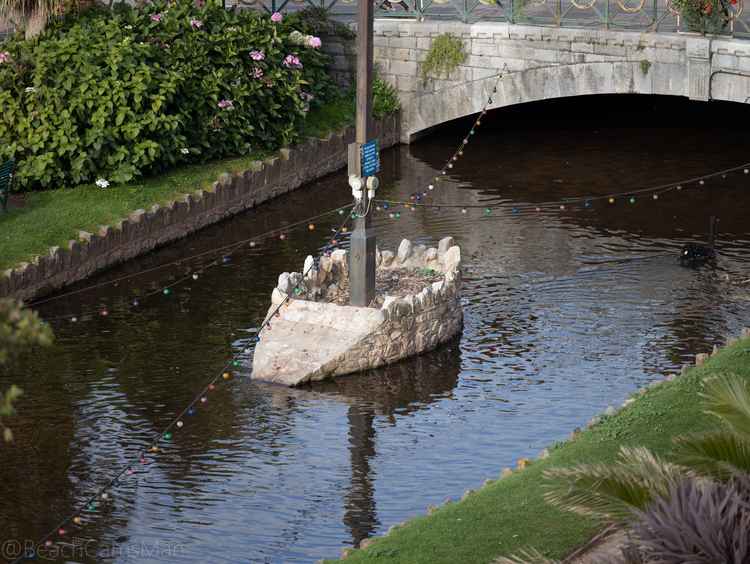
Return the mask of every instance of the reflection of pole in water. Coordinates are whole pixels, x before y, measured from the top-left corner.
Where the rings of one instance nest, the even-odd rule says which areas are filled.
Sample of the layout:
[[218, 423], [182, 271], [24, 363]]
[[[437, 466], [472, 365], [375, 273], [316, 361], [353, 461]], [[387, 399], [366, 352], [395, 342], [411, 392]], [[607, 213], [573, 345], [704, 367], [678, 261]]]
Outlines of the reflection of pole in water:
[[358, 546], [360, 542], [373, 534], [377, 525], [374, 491], [370, 473], [370, 460], [375, 453], [375, 431], [373, 426], [374, 414], [370, 408], [353, 404], [348, 411], [347, 417], [349, 422], [351, 474], [351, 487], [345, 499], [345, 507], [344, 522], [350, 530], [354, 547]]

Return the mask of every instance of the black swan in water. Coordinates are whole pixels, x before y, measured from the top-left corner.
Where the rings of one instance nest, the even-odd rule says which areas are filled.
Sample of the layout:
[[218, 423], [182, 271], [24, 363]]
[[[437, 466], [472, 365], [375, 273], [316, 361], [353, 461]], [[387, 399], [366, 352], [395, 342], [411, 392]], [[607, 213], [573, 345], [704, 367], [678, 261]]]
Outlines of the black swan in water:
[[681, 264], [688, 266], [697, 266], [715, 260], [716, 256], [715, 247], [716, 231], [716, 227], [719, 220], [715, 216], [711, 216], [710, 221], [708, 245], [697, 243], [688, 243], [683, 246], [680, 257]]

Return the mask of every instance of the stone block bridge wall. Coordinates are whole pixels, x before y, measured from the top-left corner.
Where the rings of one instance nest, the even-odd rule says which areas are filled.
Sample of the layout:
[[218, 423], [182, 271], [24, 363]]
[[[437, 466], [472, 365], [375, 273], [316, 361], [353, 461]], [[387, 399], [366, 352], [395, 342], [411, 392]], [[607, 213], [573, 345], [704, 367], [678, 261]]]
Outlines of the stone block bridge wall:
[[[746, 103], [750, 97], [750, 41], [730, 38], [713, 38], [687, 34], [633, 32], [528, 26], [505, 23], [478, 23], [397, 21], [379, 18], [375, 23], [375, 60], [381, 75], [398, 89], [402, 103], [402, 141], [407, 142], [435, 125], [480, 111], [496, 83], [498, 90], [489, 109], [538, 100], [593, 94], [635, 93], [683, 96], [696, 100], [722, 100]], [[420, 64], [425, 58], [434, 38], [443, 33], [450, 33], [463, 40], [467, 60], [446, 78], [423, 81], [420, 76]], [[336, 70], [341, 76], [353, 62], [352, 51], [336, 44], [333, 49]], [[507, 68], [507, 73], [498, 81], [495, 75]]]

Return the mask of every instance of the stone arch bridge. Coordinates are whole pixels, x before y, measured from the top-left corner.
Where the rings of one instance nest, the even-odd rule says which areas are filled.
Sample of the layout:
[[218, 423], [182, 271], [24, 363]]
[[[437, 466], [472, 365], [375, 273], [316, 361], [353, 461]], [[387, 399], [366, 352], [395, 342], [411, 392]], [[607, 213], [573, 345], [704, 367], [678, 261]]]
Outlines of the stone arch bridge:
[[[750, 40], [726, 36], [701, 36], [696, 34], [578, 29], [521, 25], [505, 22], [464, 23], [380, 18], [375, 21], [375, 60], [381, 76], [397, 88], [402, 104], [402, 141], [409, 142], [437, 125], [481, 111], [496, 84], [497, 90], [489, 109], [548, 99], [596, 94], [651, 94], [681, 96], [700, 101], [721, 100], [746, 103], [750, 100]], [[421, 65], [435, 37], [446, 33], [462, 38], [466, 60], [447, 77], [422, 79]], [[354, 59], [353, 50], [342, 43], [329, 44], [337, 72], [350, 73]]]

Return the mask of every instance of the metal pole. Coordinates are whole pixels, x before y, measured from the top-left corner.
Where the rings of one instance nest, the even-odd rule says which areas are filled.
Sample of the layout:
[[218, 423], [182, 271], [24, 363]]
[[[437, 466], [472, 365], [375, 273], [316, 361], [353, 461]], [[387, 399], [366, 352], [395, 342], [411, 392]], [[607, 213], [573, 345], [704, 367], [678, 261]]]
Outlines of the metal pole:
[[[360, 147], [373, 137], [372, 115], [373, 37], [374, 3], [370, 0], [359, 0], [358, 6], [357, 49], [356, 142], [350, 149], [349, 157], [349, 174], [362, 177]], [[370, 213], [364, 213], [369, 210], [367, 188], [363, 186], [363, 195], [360, 209], [365, 215], [361, 218], [359, 213], [355, 219], [355, 227], [350, 240], [350, 305], [355, 306], [368, 306], [375, 297], [375, 257], [376, 241], [371, 225]]]

